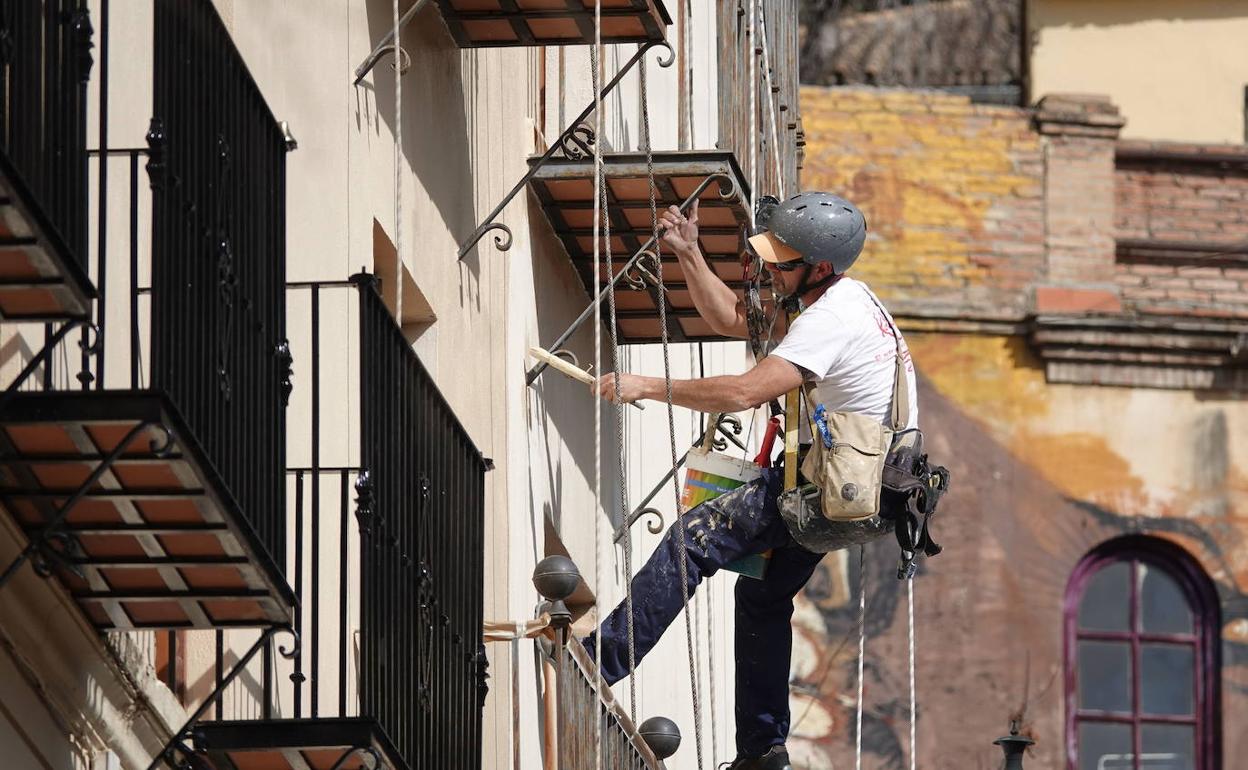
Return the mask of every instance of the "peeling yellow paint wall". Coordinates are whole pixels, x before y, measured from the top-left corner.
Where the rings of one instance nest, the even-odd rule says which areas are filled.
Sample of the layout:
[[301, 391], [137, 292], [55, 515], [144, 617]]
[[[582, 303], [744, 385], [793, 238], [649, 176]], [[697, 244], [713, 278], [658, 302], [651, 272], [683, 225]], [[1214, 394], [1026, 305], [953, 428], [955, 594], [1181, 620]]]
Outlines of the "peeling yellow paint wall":
[[[1071, 498], [1090, 502], [1124, 516], [1243, 517], [1248, 524], [1248, 496], [1243, 471], [1236, 468], [1233, 459], [1248, 457], [1248, 403], [1231, 395], [1155, 389], [1045, 384], [1043, 370], [1021, 338], [979, 335], [911, 334], [908, 338], [916, 365], [941, 393], [960, 405], [968, 416], [983, 424], [993, 438]], [[1213, 466], [1226, 467], [1225, 473], [1210, 473]]]
[[[1248, 503], [1248, 401], [1242, 393], [1050, 383], [1026, 335], [1035, 286], [1046, 284], [1044, 169], [1040, 140], [1025, 110], [970, 105], [965, 99], [938, 93], [864, 88], [805, 88], [802, 107], [808, 141], [802, 187], [840, 192], [863, 208], [869, 223], [868, 245], [851, 273], [879, 291], [902, 324], [920, 377], [920, 414], [930, 456], [953, 471], [953, 487], [934, 522], [934, 536], [946, 550], [922, 565], [915, 589], [919, 761], [937, 769], [998, 762], [986, 744], [1027, 701], [1023, 730], [1037, 740], [1027, 764], [1055, 768], [1066, 764], [1063, 615], [1068, 581], [1083, 555], [1108, 540], [1136, 533], [1172, 541], [1196, 557], [1222, 597], [1222, 751], [1236, 757], [1246, 749], [1237, 726], [1248, 709]], [[907, 601], [905, 584], [895, 579], [897, 547], [890, 537], [859, 550], [828, 554], [800, 596], [794, 613], [790, 751], [795, 767], [850, 767], [853, 759], [860, 598], [865, 596], [864, 768], [903, 767], [910, 757]]]
[[802, 176], [802, 188], [833, 191], [859, 203], [868, 219], [868, 247], [854, 272], [903, 309], [912, 304], [991, 316], [1019, 314], [1027, 301], [1021, 287], [1040, 273], [1043, 253], [1042, 162], [1038, 137], [1031, 131], [1028, 113], [1017, 108], [971, 105], [966, 97], [898, 89], [805, 87], [802, 91], [803, 120], [809, 140]]

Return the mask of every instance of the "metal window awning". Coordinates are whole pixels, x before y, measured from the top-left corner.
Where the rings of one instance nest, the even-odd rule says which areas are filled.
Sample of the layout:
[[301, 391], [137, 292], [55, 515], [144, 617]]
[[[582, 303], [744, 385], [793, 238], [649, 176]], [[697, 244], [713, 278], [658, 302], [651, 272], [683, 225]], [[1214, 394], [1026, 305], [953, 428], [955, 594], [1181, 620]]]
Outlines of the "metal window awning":
[[203, 722], [193, 730], [194, 747], [198, 755], [206, 758], [214, 770], [384, 770], [408, 770], [408, 766], [377, 721], [366, 718], [325, 718]]
[[290, 625], [295, 597], [175, 408], [162, 393], [148, 391], [18, 392], [0, 408], [0, 501], [33, 544], [43, 544], [31, 558], [42, 575], [57, 577], [91, 622], [102, 631], [143, 628], [212, 628]]
[[[595, 0], [436, 0], [452, 37], [462, 48], [479, 47], [591, 44], [595, 41]], [[642, 43], [664, 39], [666, 27], [673, 22], [661, 0], [602, 0], [602, 43]]]
[[[700, 246], [716, 273], [733, 289], [744, 290], [741, 256], [749, 223], [748, 188], [734, 156], [730, 151], [654, 152], [653, 157], [657, 209], [680, 204], [698, 190]], [[604, 262], [598, 288], [593, 282], [593, 158], [555, 158], [545, 161], [529, 183], [592, 297], [609, 281]], [[647, 162], [644, 153], [604, 154], [609, 219], [611, 226], [612, 274], [620, 270], [645, 244], [652, 234]], [[674, 255], [661, 254], [662, 273], [667, 295], [669, 338], [673, 341], [707, 341], [720, 339], [697, 314], [683, 272]], [[622, 342], [640, 343], [661, 341], [658, 288], [640, 274], [646, 290], [632, 290], [621, 281], [616, 290], [618, 329]], [[721, 189], [721, 180], [730, 183]]]
[[0, 150], [0, 315], [9, 320], [62, 320], [87, 318], [96, 292], [84, 270], [37, 203], [4, 153]]

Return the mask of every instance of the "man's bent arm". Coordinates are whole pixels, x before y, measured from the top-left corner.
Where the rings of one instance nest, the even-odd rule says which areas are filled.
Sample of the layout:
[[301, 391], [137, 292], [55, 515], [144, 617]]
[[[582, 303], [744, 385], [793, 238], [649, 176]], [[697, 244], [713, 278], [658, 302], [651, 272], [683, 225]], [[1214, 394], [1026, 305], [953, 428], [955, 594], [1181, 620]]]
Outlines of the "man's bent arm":
[[[801, 386], [802, 376], [798, 368], [786, 360], [773, 356], [768, 356], [746, 374], [710, 377], [693, 380], [672, 380], [672, 398], [675, 405], [703, 412], [741, 412], [758, 406]], [[638, 393], [626, 392], [622, 394], [626, 400], [649, 399], [660, 401], [666, 400], [665, 383], [662, 378], [625, 375], [638, 381]], [[604, 382], [600, 387], [604, 396], [611, 397], [613, 384]]]
[[733, 289], [728, 286], [712, 269], [697, 247], [677, 252], [677, 257], [685, 277], [693, 302], [699, 314], [717, 334], [740, 339], [748, 338], [749, 334], [745, 316], [744, 304]]

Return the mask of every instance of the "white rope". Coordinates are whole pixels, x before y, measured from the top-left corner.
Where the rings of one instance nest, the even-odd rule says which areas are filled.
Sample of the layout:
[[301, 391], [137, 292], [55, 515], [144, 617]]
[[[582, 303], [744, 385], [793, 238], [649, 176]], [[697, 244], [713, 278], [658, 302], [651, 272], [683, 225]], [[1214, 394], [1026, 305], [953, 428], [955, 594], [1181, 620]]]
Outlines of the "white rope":
[[861, 770], [862, 764], [862, 736], [864, 680], [865, 646], [866, 574], [864, 565], [865, 561], [865, 544], [860, 546], [858, 567], [859, 579], [859, 642], [857, 668], [856, 731], [855, 746], [855, 770]]
[[716, 669], [714, 664], [716, 653], [714, 638], [714, 614], [713, 609], [715, 598], [710, 592], [710, 587], [708, 584], [706, 597], [707, 615], [707, 643], [708, 649], [707, 662], [709, 685], [711, 734], [711, 767], [718, 767], [718, 739], [717, 716], [719, 703], [716, 692]]
[[763, 69], [764, 81], [767, 94], [766, 99], [773, 139], [770, 143], [775, 166], [777, 193], [782, 201], [786, 197], [780, 150], [780, 133], [772, 85], [765, 11], [763, 0], [757, 0], [759, 24], [763, 62]]
[[[654, 276], [657, 282], [657, 302], [659, 310], [665, 386], [665, 399], [671, 467], [677, 467], [677, 455], [667, 307], [667, 290], [664, 283], [661, 256], [661, 243], [657, 215], [656, 195], [646, 81], [646, 63], [644, 57], [640, 63], [641, 99], [643, 126], [655, 259]], [[694, 628], [689, 607], [687, 532], [681, 518], [681, 491], [678, 475], [674, 472], [671, 476], [675, 505], [679, 554], [678, 567], [690, 677], [692, 710], [694, 717], [695, 741], [698, 770], [704, 767], [703, 741], [699, 686], [695, 656]]]
[[910, 770], [916, 770], [917, 753], [916, 748], [916, 699], [915, 676], [915, 634], [914, 611], [914, 579], [907, 579], [907, 597], [909, 652], [909, 681], [910, 703]]
[[752, 228], [755, 221], [755, 201], [757, 194], [758, 175], [757, 170], [757, 150], [758, 136], [755, 127], [757, 112], [757, 82], [755, 47], [755, 23], [757, 4], [751, 1], [747, 27], [747, 67], [748, 75], [746, 80], [750, 85], [749, 114], [748, 128], [750, 181], [749, 216]]
[[402, 130], [402, 99], [401, 82], [402, 70], [400, 36], [399, 0], [393, 0], [392, 9], [394, 60], [394, 86], [395, 120], [393, 160], [394, 168], [394, 213], [395, 245], [399, 265], [403, 264], [402, 203], [402, 183], [401, 168], [403, 135]]
[[[594, 145], [594, 172], [593, 270], [595, 293], [601, 284], [600, 247], [599, 235], [602, 212], [600, 207], [603, 184], [603, 162], [602, 157], [603, 135], [601, 76], [601, 0], [595, 0], [595, 38], [592, 74], [595, 105], [596, 141]], [[595, 548], [594, 571], [594, 589], [596, 601], [601, 601], [601, 566], [602, 562], [600, 528], [602, 505], [601, 463], [602, 445], [601, 404], [594, 400], [594, 538]], [[594, 373], [601, 373], [601, 335], [602, 311], [600, 302], [595, 302], [593, 319], [594, 349]], [[602, 720], [595, 718], [595, 767], [604, 768], [602, 745]], [[603, 683], [600, 664], [595, 669], [595, 690], [597, 697], [601, 698]], [[601, 634], [595, 634], [595, 661], [602, 661]]]

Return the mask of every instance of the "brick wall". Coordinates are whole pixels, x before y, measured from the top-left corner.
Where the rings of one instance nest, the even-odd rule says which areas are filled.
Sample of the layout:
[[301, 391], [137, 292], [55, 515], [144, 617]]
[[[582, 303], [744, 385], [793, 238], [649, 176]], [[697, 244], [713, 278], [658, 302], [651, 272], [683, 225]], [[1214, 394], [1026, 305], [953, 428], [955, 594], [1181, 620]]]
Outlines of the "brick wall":
[[1003, 319], [1021, 319], [1030, 305], [1030, 288], [1045, 272], [1043, 160], [1039, 136], [1031, 130], [1030, 112], [1018, 108], [972, 105], [967, 98], [937, 92], [862, 88], [803, 87], [802, 110], [809, 142], [802, 177], [803, 187], [825, 189], [845, 195], [863, 208], [869, 223], [869, 246], [853, 272], [876, 288], [899, 314]]
[[1119, 142], [1115, 179], [1116, 197], [1115, 225], [1118, 239], [1116, 277], [1126, 308], [1143, 314], [1192, 315], [1207, 317], [1248, 318], [1248, 149], [1241, 146], [1214, 147], [1168, 143]]

